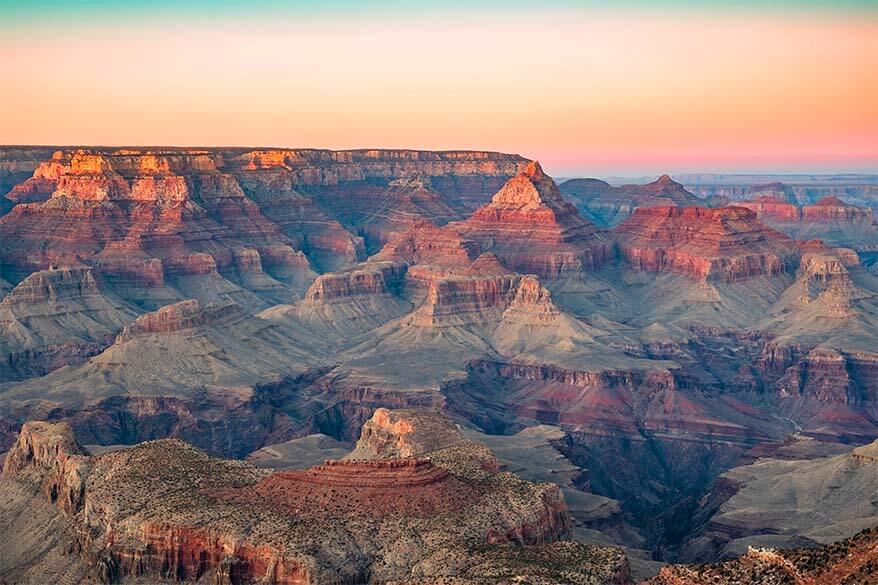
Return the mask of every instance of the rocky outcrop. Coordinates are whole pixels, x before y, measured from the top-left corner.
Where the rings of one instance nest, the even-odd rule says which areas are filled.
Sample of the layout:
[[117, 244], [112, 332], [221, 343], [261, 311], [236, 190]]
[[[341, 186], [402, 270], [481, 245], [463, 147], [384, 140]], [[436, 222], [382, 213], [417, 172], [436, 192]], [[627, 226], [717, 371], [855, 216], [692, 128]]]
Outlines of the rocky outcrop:
[[871, 224], [873, 218], [872, 209], [863, 209], [856, 206], [845, 203], [837, 197], [829, 196], [820, 199], [814, 205], [807, 205], [802, 207], [802, 219], [806, 221], [841, 221], [845, 222]]
[[752, 210], [757, 213], [757, 218], [762, 221], [767, 223], [771, 222], [776, 223], [797, 222], [801, 220], [802, 215], [801, 210], [795, 203], [769, 195], [763, 195], [756, 199], [742, 201], [735, 204]]
[[757, 220], [755, 212], [741, 207], [730, 207], [722, 209], [659, 207], [648, 209], [637, 209], [632, 217], [614, 229], [614, 235], [624, 258], [637, 269], [661, 272], [675, 272], [685, 274], [695, 279], [734, 282], [757, 276], [774, 276], [788, 272], [794, 267], [798, 256], [798, 249], [789, 238], [768, 228]]
[[69, 426], [63, 423], [29, 422], [23, 425], [16, 442], [5, 458], [3, 469], [3, 478], [34, 476], [42, 478], [42, 491], [51, 502], [56, 504], [67, 513], [72, 515], [80, 511], [84, 502], [86, 477], [89, 471], [88, 462], [84, 449], [78, 444]]
[[4, 340], [0, 347], [0, 378], [22, 378], [45, 374], [66, 365], [77, 365], [106, 348], [124, 325], [136, 316], [136, 311], [107, 290], [93, 269], [85, 267], [66, 267], [36, 272], [20, 283], [0, 303], [0, 336]]
[[75, 553], [83, 558], [93, 580], [105, 582], [140, 579], [167, 580], [213, 579], [217, 583], [269, 582], [287, 584], [364, 580], [371, 581], [464, 574], [474, 563], [467, 551], [476, 546], [547, 544], [567, 534], [568, 522], [563, 498], [556, 486], [523, 481], [511, 474], [482, 466], [470, 454], [485, 450], [463, 439], [443, 420], [428, 422], [430, 414], [389, 414], [395, 418], [415, 417], [416, 425], [445, 426], [451, 443], [434, 445], [422, 457], [332, 461], [305, 470], [270, 474], [241, 462], [214, 459], [178, 440], [158, 441], [95, 457], [84, 456], [66, 424], [28, 423], [6, 462], [2, 482], [42, 481], [47, 497], [56, 503], [75, 530]]
[[117, 339], [117, 343], [123, 343], [139, 336], [147, 336], [153, 334], [176, 332], [220, 323], [231, 318], [241, 318], [241, 308], [233, 304], [221, 306], [208, 305], [204, 307], [198, 300], [188, 300], [163, 307], [157, 311], [144, 314], [125, 327]]
[[599, 233], [591, 223], [581, 217], [574, 206], [564, 201], [554, 181], [544, 173], [538, 163], [531, 163], [518, 175], [507, 182], [493, 197], [491, 203], [478, 209], [466, 221], [451, 223], [450, 227], [466, 238], [477, 242], [482, 250], [494, 253], [503, 265], [518, 272], [535, 274], [543, 279], [558, 279], [598, 268], [607, 260], [610, 252], [609, 242]]
[[848, 247], [868, 253], [878, 249], [878, 228], [873, 223], [873, 210], [848, 204], [834, 196], [824, 197], [815, 203], [800, 206], [785, 200], [781, 200], [774, 197], [763, 196], [758, 199], [740, 202], [741, 206], [754, 210], [759, 219], [771, 227], [799, 240], [821, 239], [831, 245]]
[[393, 294], [401, 289], [406, 270], [406, 264], [386, 262], [375, 262], [366, 264], [355, 270], [343, 273], [334, 273], [323, 275], [317, 278], [305, 295], [305, 302], [312, 303], [331, 303], [345, 300], [355, 296]]
[[645, 585], [798, 585], [851, 584], [873, 585], [876, 581], [878, 561], [878, 529], [872, 528], [863, 531], [855, 536], [836, 543], [815, 547], [781, 549], [749, 547], [746, 553], [735, 559], [713, 565], [675, 565], [662, 568], [659, 575], [645, 582]]
[[564, 197], [573, 203], [585, 217], [601, 226], [611, 227], [623, 221], [633, 213], [635, 209], [668, 206], [686, 207], [706, 204], [667, 175], [663, 175], [655, 181], [644, 185], [633, 184], [616, 187], [597, 179], [573, 179], [566, 181], [559, 186], [560, 191]]
[[[134, 165], [127, 154], [116, 158], [93, 151], [77, 150], [56, 164], [62, 164], [52, 197], [44, 203], [18, 206], [2, 220], [0, 231], [9, 240], [0, 250], [4, 262], [14, 274], [23, 274], [55, 262], [74, 262], [94, 260], [94, 266], [129, 285], [163, 285], [164, 277], [221, 272], [240, 272], [240, 259], [247, 254], [257, 261], [260, 247], [273, 249], [286, 243], [278, 227], [261, 216], [255, 203], [246, 198], [232, 176], [216, 172], [185, 176], [173, 174], [171, 160], [144, 154]], [[262, 271], [261, 262], [251, 261], [247, 266], [250, 273]], [[302, 270], [301, 262], [293, 262], [286, 270]], [[113, 161], [119, 165], [124, 176], [113, 168]]]

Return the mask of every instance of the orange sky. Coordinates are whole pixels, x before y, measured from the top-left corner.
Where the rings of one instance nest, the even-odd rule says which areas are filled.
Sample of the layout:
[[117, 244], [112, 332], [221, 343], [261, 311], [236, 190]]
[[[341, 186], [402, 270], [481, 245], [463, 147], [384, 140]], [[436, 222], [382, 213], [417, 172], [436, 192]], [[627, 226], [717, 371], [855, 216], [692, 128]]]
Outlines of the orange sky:
[[157, 20], [70, 26], [58, 23], [5, 30], [0, 37], [0, 143], [77, 144], [262, 145], [332, 147], [485, 148], [539, 157], [555, 175], [704, 170], [878, 170], [878, 19], [865, 15], [790, 16], [775, 12], [756, 19], [751, 14], [699, 15], [600, 11], [470, 13], [465, 20], [446, 14], [424, 19], [386, 18], [369, 21], [323, 17], [266, 22], [258, 19], [224, 20], [217, 24]]

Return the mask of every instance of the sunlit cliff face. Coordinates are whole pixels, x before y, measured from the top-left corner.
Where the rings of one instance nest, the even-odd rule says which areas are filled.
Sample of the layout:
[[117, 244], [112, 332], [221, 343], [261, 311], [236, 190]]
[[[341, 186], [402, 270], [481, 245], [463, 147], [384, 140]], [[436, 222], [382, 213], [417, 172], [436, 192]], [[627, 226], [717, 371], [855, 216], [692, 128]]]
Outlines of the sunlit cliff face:
[[540, 10], [490, 6], [413, 9], [219, 11], [211, 21], [166, 6], [145, 14], [69, 9], [66, 17], [35, 11], [26, 18], [0, 16], [0, 76], [13, 91], [4, 92], [0, 112], [2, 143], [270, 145], [353, 147], [487, 148], [539, 157], [550, 173], [675, 169], [737, 169], [864, 168], [878, 160], [878, 80], [865, 72], [878, 70], [878, 19], [868, 10], [831, 13], [788, 10], [695, 11], [667, 5], [661, 10], [548, 6]]

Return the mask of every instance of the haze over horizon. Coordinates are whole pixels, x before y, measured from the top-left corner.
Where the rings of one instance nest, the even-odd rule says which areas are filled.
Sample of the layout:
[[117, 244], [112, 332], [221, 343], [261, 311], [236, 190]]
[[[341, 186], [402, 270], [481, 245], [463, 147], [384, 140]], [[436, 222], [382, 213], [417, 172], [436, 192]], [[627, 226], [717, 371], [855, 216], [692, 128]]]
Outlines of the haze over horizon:
[[798, 173], [878, 172], [878, 80], [865, 72], [878, 70], [878, 9], [873, 2], [756, 2], [720, 2], [707, 7], [695, 2], [552, 2], [538, 9], [523, 2], [428, 3], [415, 8], [393, 1], [353, 2], [197, 2], [183, 7], [157, 0], [130, 7], [110, 0], [101, 2], [3, 2], [0, 7], [0, 73], [9, 89], [0, 100], [0, 144], [258, 146], [336, 148], [480, 149], [516, 153], [539, 160], [555, 176], [634, 176], [696, 172]]

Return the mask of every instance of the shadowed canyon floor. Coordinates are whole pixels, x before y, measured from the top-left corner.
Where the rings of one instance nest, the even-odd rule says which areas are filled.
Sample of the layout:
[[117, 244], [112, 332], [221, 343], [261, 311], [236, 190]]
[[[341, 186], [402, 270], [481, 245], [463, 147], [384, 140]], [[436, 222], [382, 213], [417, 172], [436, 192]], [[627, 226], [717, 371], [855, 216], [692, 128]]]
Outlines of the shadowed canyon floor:
[[[735, 191], [690, 190], [666, 175], [651, 184], [617, 186], [586, 178], [556, 184], [538, 164], [516, 155], [469, 151], [37, 148], [0, 148], [0, 434], [6, 461], [4, 526], [27, 535], [2, 560], [3, 572], [25, 582], [174, 578], [215, 582], [431, 582], [494, 583], [528, 574], [537, 582], [621, 583], [654, 576], [663, 562], [718, 562], [741, 554], [740, 566], [769, 562], [746, 547], [824, 547], [876, 525], [872, 443], [878, 436], [878, 238], [866, 188], [827, 194], [774, 185]], [[672, 567], [659, 583], [701, 583], [702, 574]], [[334, 542], [317, 546], [315, 525], [332, 524]], [[780, 583], [823, 583], [814, 568]], [[558, 570], [577, 565], [576, 580]], [[111, 494], [117, 481], [131, 489]], [[19, 512], [33, 506], [33, 522]]]

